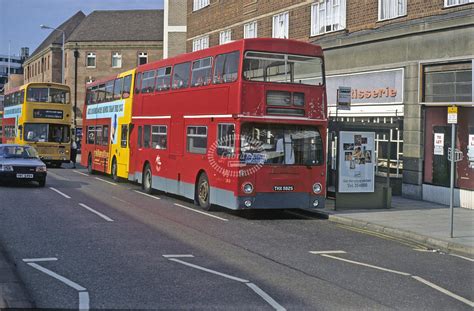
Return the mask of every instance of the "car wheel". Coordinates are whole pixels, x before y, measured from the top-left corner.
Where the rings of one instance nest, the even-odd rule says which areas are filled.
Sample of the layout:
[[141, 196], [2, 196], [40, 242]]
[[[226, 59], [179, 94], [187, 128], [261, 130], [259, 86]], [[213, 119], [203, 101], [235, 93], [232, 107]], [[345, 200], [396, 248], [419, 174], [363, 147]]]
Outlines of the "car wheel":
[[111, 171], [112, 179], [116, 182], [120, 181], [119, 180], [119, 178], [117, 174], [118, 168], [116, 159], [114, 156], [112, 163]]
[[143, 189], [145, 193], [150, 194], [153, 192], [152, 183], [152, 172], [150, 166], [147, 164], [144, 170], [142, 180], [142, 189]]
[[208, 211], [211, 210], [210, 197], [210, 187], [207, 175], [204, 173], [202, 173], [199, 178], [198, 183], [196, 189], [197, 195], [197, 200], [201, 208]]

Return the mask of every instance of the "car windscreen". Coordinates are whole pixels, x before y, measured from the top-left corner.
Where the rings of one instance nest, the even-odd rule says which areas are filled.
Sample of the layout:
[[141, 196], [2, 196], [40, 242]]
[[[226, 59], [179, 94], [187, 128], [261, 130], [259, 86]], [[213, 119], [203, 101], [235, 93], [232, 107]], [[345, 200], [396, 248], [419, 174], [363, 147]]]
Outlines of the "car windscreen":
[[34, 148], [29, 146], [4, 146], [0, 147], [0, 156], [4, 158], [38, 158], [38, 154]]

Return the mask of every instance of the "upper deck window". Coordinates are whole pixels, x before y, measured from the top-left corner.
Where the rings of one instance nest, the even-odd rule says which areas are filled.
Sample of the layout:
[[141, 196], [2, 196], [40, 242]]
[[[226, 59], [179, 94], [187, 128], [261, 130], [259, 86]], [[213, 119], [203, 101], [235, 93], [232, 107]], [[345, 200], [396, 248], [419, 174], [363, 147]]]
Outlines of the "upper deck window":
[[213, 81], [214, 84], [227, 83], [236, 81], [238, 77], [239, 59], [240, 53], [237, 51], [229, 53], [218, 55], [215, 61]]
[[192, 71], [192, 80], [191, 85], [192, 87], [209, 85], [211, 83], [212, 69], [212, 59], [211, 57], [207, 57], [193, 62]]
[[29, 87], [27, 91], [27, 101], [32, 102], [54, 103], [58, 103], [63, 104], [69, 103], [69, 91], [55, 88], [41, 87]]
[[116, 100], [120, 99], [121, 97], [123, 81], [123, 78], [119, 78], [115, 80], [114, 86], [113, 99]]
[[188, 87], [189, 85], [190, 70], [191, 64], [192, 63], [189, 62], [180, 64], [174, 66], [172, 85], [173, 90], [174, 89], [179, 89]]
[[324, 83], [323, 74], [323, 62], [321, 58], [317, 57], [281, 54], [249, 51], [245, 53], [244, 66], [244, 79], [251, 81], [286, 83], [317, 85], [321, 85]]
[[132, 75], [128, 75], [124, 78], [123, 82], [122, 97], [124, 99], [130, 97], [131, 89], [131, 87]]
[[23, 103], [24, 99], [24, 90], [21, 90], [11, 94], [5, 95], [4, 106], [5, 107], [20, 105]]
[[113, 98], [114, 80], [107, 82], [105, 88], [106, 97], [105, 98], [106, 101], [111, 101]]
[[106, 97], [105, 94], [105, 84], [102, 84], [98, 86], [96, 99], [97, 103], [100, 103], [105, 102]]
[[152, 71], [148, 71], [143, 73], [142, 78], [141, 89], [141, 93], [149, 93], [154, 91], [155, 83], [155, 72], [153, 69]]
[[162, 91], [169, 90], [171, 82], [171, 68], [173, 67], [165, 67], [163, 68], [159, 68], [157, 71], [157, 75], [156, 82], [155, 91]]

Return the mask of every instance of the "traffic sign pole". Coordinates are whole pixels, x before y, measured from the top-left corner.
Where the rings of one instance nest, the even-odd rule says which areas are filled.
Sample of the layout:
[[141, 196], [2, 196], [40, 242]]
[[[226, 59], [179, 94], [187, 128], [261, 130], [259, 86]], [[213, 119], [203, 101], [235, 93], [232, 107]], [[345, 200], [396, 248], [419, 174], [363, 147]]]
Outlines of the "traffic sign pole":
[[456, 151], [455, 144], [455, 125], [453, 122], [451, 132], [451, 157], [450, 188], [450, 237], [453, 238], [453, 226], [454, 196], [454, 179], [455, 159], [455, 155]]

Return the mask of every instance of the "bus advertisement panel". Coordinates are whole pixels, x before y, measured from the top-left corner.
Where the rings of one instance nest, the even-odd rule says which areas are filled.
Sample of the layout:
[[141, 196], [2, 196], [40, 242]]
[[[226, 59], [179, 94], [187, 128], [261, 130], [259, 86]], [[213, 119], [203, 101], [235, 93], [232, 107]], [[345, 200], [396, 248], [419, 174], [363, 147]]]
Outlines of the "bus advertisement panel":
[[2, 125], [3, 129], [3, 135], [2, 139], [3, 143], [8, 143], [27, 144], [35, 147], [41, 159], [48, 164], [57, 166], [70, 161], [71, 128], [72, 120], [72, 107], [70, 101], [70, 91], [68, 86], [54, 83], [30, 83], [12, 90], [5, 94], [3, 121]]

